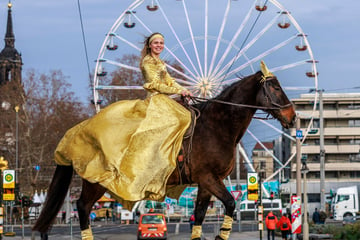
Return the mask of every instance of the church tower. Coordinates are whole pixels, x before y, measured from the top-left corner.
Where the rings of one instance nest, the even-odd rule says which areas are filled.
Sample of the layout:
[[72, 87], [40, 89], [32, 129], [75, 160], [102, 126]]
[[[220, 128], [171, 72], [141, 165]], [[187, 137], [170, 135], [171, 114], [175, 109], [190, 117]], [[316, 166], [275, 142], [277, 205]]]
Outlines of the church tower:
[[12, 5], [10, 1], [8, 4], [8, 10], [7, 25], [5, 37], [5, 45], [4, 49], [0, 53], [0, 86], [7, 83], [12, 81], [16, 81], [17, 83], [21, 83], [22, 76], [21, 78], [22, 64], [23, 66], [21, 54], [16, 50], [15, 45], [15, 38], [13, 30], [12, 17]]
[[[22, 69], [22, 59], [20, 54], [15, 48], [15, 38], [13, 30], [12, 13], [12, 5], [9, 1], [8, 8], [7, 23], [5, 37], [5, 45], [0, 54], [0, 157], [2, 157], [9, 162], [9, 169], [16, 169], [17, 173], [19, 172], [18, 157], [21, 152], [20, 144], [18, 144], [23, 134], [22, 127], [23, 125], [24, 113], [23, 109], [25, 96], [22, 81], [22, 77], [21, 73]], [[18, 177], [16, 174], [16, 182], [18, 182]], [[16, 188], [18, 188], [19, 184], [16, 184]]]

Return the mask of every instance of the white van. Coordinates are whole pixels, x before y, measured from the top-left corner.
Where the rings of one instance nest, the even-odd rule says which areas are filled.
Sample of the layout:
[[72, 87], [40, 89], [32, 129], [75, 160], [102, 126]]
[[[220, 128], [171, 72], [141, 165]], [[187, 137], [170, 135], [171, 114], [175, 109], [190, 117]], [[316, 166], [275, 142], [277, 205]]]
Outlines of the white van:
[[[255, 220], [255, 215], [257, 218], [257, 205], [255, 210], [255, 201], [245, 200], [240, 203], [240, 214], [241, 220]], [[262, 203], [264, 211], [264, 218], [267, 216], [268, 212], [272, 211], [278, 218], [281, 217], [282, 211], [282, 204], [281, 199], [272, 199], [274, 200], [266, 199], [262, 199]]]

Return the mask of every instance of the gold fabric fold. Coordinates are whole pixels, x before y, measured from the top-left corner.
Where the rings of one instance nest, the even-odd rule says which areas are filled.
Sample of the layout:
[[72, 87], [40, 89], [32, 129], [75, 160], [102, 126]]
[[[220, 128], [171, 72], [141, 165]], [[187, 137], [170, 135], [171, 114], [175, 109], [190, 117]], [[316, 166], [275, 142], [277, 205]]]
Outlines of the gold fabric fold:
[[99, 183], [110, 191], [126, 208], [127, 204], [122, 200], [133, 202], [144, 199], [164, 201], [167, 179], [176, 167], [176, 159], [181, 147], [183, 137], [190, 123], [191, 116], [189, 111], [166, 95], [159, 94], [145, 100], [134, 100], [117, 102], [104, 109], [92, 118], [77, 125], [68, 131], [60, 142], [55, 153], [55, 162], [60, 165], [73, 165], [75, 171], [83, 178], [93, 183]]
[[[185, 89], [174, 81], [167, 72], [165, 64], [160, 60], [147, 55], [142, 61], [142, 71], [146, 81], [144, 87], [149, 93], [145, 100], [127, 100], [114, 103], [102, 110], [95, 116], [75, 126], [68, 131], [58, 145], [55, 154], [55, 162], [60, 165], [73, 165], [75, 171], [83, 178], [92, 183], [98, 183], [107, 189], [125, 208], [130, 209], [137, 201], [145, 199], [163, 201], [166, 194], [166, 182], [176, 166], [176, 159], [181, 147], [183, 137], [191, 121], [191, 115], [189, 111], [166, 94], [179, 94]], [[178, 197], [182, 188], [167, 188]]]

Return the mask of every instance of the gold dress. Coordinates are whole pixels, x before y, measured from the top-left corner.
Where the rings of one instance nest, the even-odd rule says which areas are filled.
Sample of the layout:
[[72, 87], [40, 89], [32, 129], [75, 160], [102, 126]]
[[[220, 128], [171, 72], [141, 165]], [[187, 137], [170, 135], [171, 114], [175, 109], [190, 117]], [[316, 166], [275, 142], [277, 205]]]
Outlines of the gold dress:
[[107, 189], [126, 208], [130, 209], [136, 201], [145, 199], [163, 201], [166, 193], [166, 182], [176, 166], [176, 159], [181, 147], [183, 137], [191, 121], [191, 116], [189, 111], [168, 96], [170, 94], [179, 94], [185, 89], [174, 81], [167, 72], [165, 64], [160, 60], [148, 55], [142, 61], [142, 71], [146, 81], [143, 86], [148, 92], [148, 97], [144, 100], [126, 100], [117, 102], [110, 105], [91, 118], [82, 122], [67, 131], [65, 135], [58, 145], [55, 154], [55, 162], [60, 165], [73, 165], [75, 171], [83, 178], [93, 183], [98, 183]]

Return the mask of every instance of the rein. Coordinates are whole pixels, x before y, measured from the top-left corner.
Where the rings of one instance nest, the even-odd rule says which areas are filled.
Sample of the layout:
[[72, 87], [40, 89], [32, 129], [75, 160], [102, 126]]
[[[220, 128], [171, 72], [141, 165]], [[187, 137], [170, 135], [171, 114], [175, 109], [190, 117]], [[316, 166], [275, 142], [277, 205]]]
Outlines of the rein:
[[273, 79], [271, 78], [267, 79], [262, 80], [262, 81], [264, 85], [263, 90], [264, 88], [265, 95], [267, 99], [270, 99], [270, 103], [276, 107], [268, 107], [260, 106], [245, 104], [234, 103], [220, 100], [216, 99], [209, 99], [198, 97], [189, 96], [190, 99], [196, 102], [205, 101], [213, 102], [222, 104], [234, 106], [239, 107], [243, 107], [248, 108], [266, 110], [279, 110], [292, 106], [292, 105], [291, 101], [289, 104], [284, 105], [280, 105], [274, 102], [271, 97], [271, 94], [269, 94], [268, 90], [266, 87], [266, 81]]
[[292, 105], [291, 103], [287, 104], [282, 106], [273, 102], [270, 103], [278, 107], [267, 107], [252, 105], [245, 104], [241, 104], [229, 102], [224, 101], [215, 99], [209, 99], [198, 97], [188, 97], [192, 100], [198, 101], [199, 103], [199, 100], [213, 102], [222, 104], [235, 106], [239, 107], [243, 107], [255, 109], [268, 110], [278, 110], [286, 108]]

